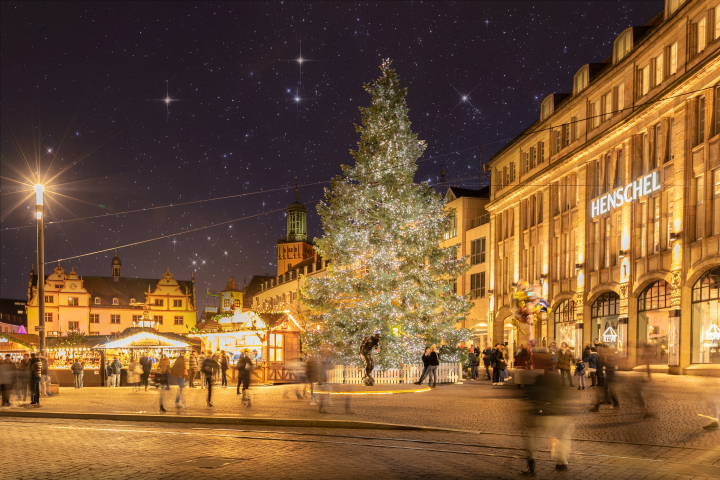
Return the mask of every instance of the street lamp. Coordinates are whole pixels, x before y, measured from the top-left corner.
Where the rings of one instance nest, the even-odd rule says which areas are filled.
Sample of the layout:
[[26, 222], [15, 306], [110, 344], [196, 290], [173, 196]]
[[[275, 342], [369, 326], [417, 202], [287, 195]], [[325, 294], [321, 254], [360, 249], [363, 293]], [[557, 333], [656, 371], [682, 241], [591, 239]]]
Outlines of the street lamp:
[[43, 199], [44, 187], [40, 184], [35, 185], [36, 199], [37, 236], [37, 251], [38, 273], [37, 289], [38, 295], [38, 304], [39, 326], [37, 327], [39, 339], [39, 348], [41, 357], [45, 355], [45, 324], [44, 309], [45, 305], [44, 294], [44, 235], [43, 228], [44, 224], [43, 217]]

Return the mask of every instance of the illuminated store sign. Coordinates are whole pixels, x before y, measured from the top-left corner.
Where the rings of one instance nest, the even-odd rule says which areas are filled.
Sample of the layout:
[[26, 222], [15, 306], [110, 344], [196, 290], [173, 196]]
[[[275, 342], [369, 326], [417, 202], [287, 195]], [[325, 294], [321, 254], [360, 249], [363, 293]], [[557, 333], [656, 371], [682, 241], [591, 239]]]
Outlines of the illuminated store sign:
[[606, 213], [612, 209], [639, 198], [661, 189], [659, 173], [654, 171], [653, 173], [629, 184], [625, 188], [621, 187], [614, 191], [596, 200], [591, 202], [591, 217]]
[[608, 327], [604, 333], [602, 337], [604, 343], [608, 343], [613, 344], [616, 342], [617, 336], [616, 332], [611, 328], [613, 327]]
[[705, 339], [708, 341], [720, 341], [720, 329], [719, 327], [715, 325], [711, 325], [711, 326], [705, 333]]

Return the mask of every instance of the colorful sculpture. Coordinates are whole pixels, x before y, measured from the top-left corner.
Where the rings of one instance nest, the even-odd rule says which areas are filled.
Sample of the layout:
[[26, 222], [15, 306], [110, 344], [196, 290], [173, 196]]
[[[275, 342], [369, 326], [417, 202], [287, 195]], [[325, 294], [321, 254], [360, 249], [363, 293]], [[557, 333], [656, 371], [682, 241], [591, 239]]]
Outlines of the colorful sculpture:
[[532, 326], [535, 320], [543, 313], [551, 313], [548, 302], [542, 296], [542, 288], [539, 284], [531, 285], [524, 281], [518, 283], [515, 291], [512, 296], [513, 320], [513, 324], [518, 325], [528, 325], [528, 338], [531, 343], [533, 340], [533, 331]]

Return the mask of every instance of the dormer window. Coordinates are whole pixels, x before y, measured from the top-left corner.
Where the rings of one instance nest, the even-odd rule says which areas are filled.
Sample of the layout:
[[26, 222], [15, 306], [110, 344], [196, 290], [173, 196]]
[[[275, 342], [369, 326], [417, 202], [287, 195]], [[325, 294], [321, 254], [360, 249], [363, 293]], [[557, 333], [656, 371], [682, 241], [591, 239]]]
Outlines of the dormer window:
[[588, 83], [588, 68], [589, 67], [585, 66], [576, 73], [574, 80], [574, 94], [578, 94], [578, 93], [586, 88]]
[[547, 118], [552, 113], [553, 109], [552, 110], [553, 104], [553, 99], [551, 95], [549, 98], [545, 99], [541, 105], [541, 121]]
[[615, 44], [615, 62], [617, 63], [626, 56], [631, 51], [632, 47], [632, 29], [628, 29], [627, 31], [623, 33], [616, 39]]
[[112, 303], [114, 305], [119, 305], [119, 299], [117, 298], [113, 298]]
[[130, 300], [130, 304], [134, 304], [136, 303], [136, 299], [135, 298], [131, 298]]
[[95, 297], [94, 302], [96, 305], [100, 305], [101, 303], [101, 301], [100, 297]]

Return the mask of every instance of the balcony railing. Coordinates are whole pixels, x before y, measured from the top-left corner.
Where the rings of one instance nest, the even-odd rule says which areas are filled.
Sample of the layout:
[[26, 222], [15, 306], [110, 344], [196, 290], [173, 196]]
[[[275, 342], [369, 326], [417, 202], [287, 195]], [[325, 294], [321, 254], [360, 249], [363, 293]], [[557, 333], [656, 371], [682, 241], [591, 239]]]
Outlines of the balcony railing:
[[471, 220], [469, 229], [472, 229], [488, 223], [489, 223], [490, 219], [490, 215], [491, 214], [487, 213], [486, 214], [476, 217]]

